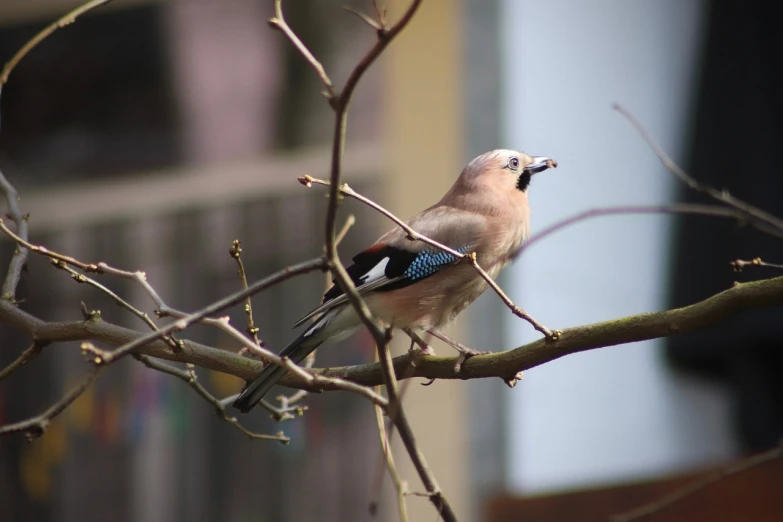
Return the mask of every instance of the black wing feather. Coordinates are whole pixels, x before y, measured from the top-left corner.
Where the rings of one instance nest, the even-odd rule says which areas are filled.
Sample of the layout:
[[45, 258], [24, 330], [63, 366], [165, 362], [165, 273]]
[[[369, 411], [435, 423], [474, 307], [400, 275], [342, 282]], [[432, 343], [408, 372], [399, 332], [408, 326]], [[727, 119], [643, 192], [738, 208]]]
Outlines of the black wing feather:
[[[363, 283], [362, 278], [371, 270], [385, 259], [389, 259], [384, 271], [387, 278], [392, 279], [403, 275], [420, 253], [401, 249], [396, 247], [382, 245], [377, 247], [372, 247], [354, 256], [352, 264], [345, 269], [355, 285], [359, 286]], [[337, 283], [333, 279], [333, 286], [324, 294], [323, 303], [345, 294]], [[400, 281], [404, 286], [410, 282]]]

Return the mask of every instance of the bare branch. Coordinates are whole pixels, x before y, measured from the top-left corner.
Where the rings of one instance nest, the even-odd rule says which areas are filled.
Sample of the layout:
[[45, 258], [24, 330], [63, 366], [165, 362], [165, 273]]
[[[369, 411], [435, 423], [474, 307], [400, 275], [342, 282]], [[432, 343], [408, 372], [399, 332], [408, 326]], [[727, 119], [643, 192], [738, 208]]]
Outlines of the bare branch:
[[325, 227], [325, 256], [330, 269], [334, 274], [336, 282], [348, 299], [362, 322], [372, 335], [377, 345], [383, 345], [386, 337], [382, 328], [378, 325], [361, 297], [338, 256], [335, 229], [341, 174], [342, 157], [345, 143], [345, 133], [348, 109], [353, 93], [359, 81], [368, 68], [407, 24], [421, 4], [421, 0], [414, 0], [401, 18], [390, 30], [377, 32], [378, 39], [375, 44], [359, 62], [351, 72], [340, 94], [331, 96], [330, 103], [335, 113], [330, 175], [329, 199], [326, 212]]
[[[148, 326], [153, 330], [157, 330], [157, 326], [148, 315], [132, 305], [122, 298], [117, 294], [105, 286], [91, 278], [75, 270], [63, 262], [57, 259], [51, 258], [52, 264], [56, 267], [69, 273], [75, 282], [87, 284], [96, 288], [111, 298], [120, 306], [126, 309], [139, 318]], [[167, 337], [162, 338], [173, 345], [175, 342]]]
[[91, 0], [66, 14], [45, 28], [37, 34], [23, 46], [17, 52], [5, 65], [0, 73], [0, 94], [10, 75], [13, 70], [24, 57], [34, 48], [45, 39], [57, 30], [73, 23], [80, 16], [91, 10], [103, 5], [107, 4], [112, 0]]
[[[739, 284], [703, 301], [681, 308], [632, 316], [563, 330], [557, 344], [540, 339], [511, 350], [472, 357], [464, 364], [459, 373], [453, 371], [457, 357], [423, 357], [414, 365], [411, 353], [394, 358], [395, 372], [402, 379], [415, 377], [445, 379], [500, 378], [506, 380], [520, 371], [527, 370], [569, 354], [604, 347], [636, 342], [699, 330], [746, 310], [783, 305], [783, 277]], [[27, 333], [39, 343], [79, 340], [99, 341], [112, 346], [120, 346], [142, 338], [143, 333], [101, 321], [48, 322], [35, 317], [5, 301], [0, 300], [0, 321]], [[139, 353], [174, 361], [190, 362], [199, 366], [249, 379], [257, 375], [262, 366], [260, 362], [230, 352], [183, 339], [181, 353], [174, 353], [170, 346], [159, 340], [143, 340]], [[311, 370], [314, 377], [340, 378], [363, 386], [373, 386], [383, 383], [380, 367], [376, 362], [362, 365]], [[313, 391], [340, 389], [331, 382], [310, 380], [290, 374], [280, 380], [280, 385]]]
[[[359, 317], [373, 337], [376, 343], [381, 363], [389, 401], [387, 412], [397, 428], [408, 452], [438, 512], [447, 522], [457, 519], [446, 498], [442, 494], [422, 454], [416, 444], [413, 434], [401, 408], [397, 394], [396, 381], [387, 346], [390, 331], [377, 324], [338, 257], [335, 226], [341, 176], [341, 164], [345, 141], [345, 131], [347, 120], [347, 112], [353, 92], [364, 73], [392, 40], [408, 23], [420, 5], [421, 0], [413, 0], [401, 19], [388, 30], [383, 29], [384, 21], [379, 19], [381, 29], [377, 31], [378, 40], [368, 53], [363, 57], [350, 74], [340, 95], [336, 97], [332, 95], [329, 100], [335, 114], [329, 194], [325, 224], [325, 257], [330, 269], [334, 273], [336, 282], [343, 291]], [[276, 0], [276, 7], [280, 6], [280, 0]]]
[[638, 132], [664, 166], [691, 189], [697, 192], [703, 193], [740, 212], [746, 220], [766, 232], [783, 238], [783, 220], [778, 218], [731, 195], [725, 190], [720, 190], [697, 181], [676, 164], [673, 160], [655, 141], [647, 130], [631, 112], [621, 105], [614, 103], [613, 108], [622, 114]]
[[510, 256], [515, 259], [533, 245], [552, 234], [570, 226], [592, 218], [606, 216], [632, 214], [674, 214], [697, 215], [735, 219], [741, 223], [745, 223], [744, 215], [734, 209], [715, 205], [693, 204], [675, 204], [671, 205], [629, 206], [608, 207], [586, 210], [553, 224], [533, 235], [527, 240]]
[[783, 269], [783, 265], [779, 264], [767, 263], [763, 261], [758, 257], [751, 260], [744, 260], [738, 259], [730, 263], [731, 267], [737, 272], [739, 272], [746, 267], [750, 266], [757, 267], [766, 267], [778, 269]]
[[419, 447], [403, 409], [399, 394], [397, 379], [395, 370], [388, 347], [388, 342], [377, 346], [378, 355], [389, 402], [387, 414], [399, 433], [402, 441], [423, 483], [429, 498], [444, 521], [449, 522], [458, 520], [447, 498], [443, 494]]
[[39, 415], [21, 422], [10, 424], [0, 427], [0, 435], [4, 435], [16, 432], [25, 432], [27, 439], [32, 440], [43, 435], [52, 420], [69, 406], [92, 384], [105, 367], [101, 366], [96, 366], [87, 374], [83, 380], [53, 405], [45, 411]]
[[[281, 358], [265, 348], [248, 339], [240, 332], [230, 325], [227, 318], [212, 318], [207, 316], [234, 305], [250, 296], [289, 278], [318, 269], [324, 270], [328, 265], [326, 261], [320, 258], [287, 267], [256, 283], [192, 314], [188, 314], [168, 307], [148, 282], [144, 271], [130, 272], [113, 268], [104, 263], [86, 263], [69, 256], [54, 252], [42, 246], [32, 244], [15, 234], [0, 219], [0, 229], [16, 241], [32, 251], [49, 257], [56, 265], [69, 264], [77, 266], [88, 272], [105, 273], [137, 281], [159, 306], [158, 312], [159, 316], [174, 316], [180, 319], [162, 328], [157, 328], [149, 334], [143, 335], [123, 345], [102, 357], [101, 364], [109, 364], [157, 338], [163, 339], [198, 322], [219, 328], [265, 360], [282, 366], [310, 384], [313, 389], [319, 390], [325, 385], [356, 392], [379, 404], [385, 404], [385, 400], [368, 388], [338, 379], [315, 376], [295, 364], [287, 358]], [[116, 300], [120, 298], [115, 294], [101, 285], [93, 282], [93, 286], [103, 290]], [[171, 345], [175, 352], [184, 349], [184, 343], [178, 342]], [[127, 307], [133, 307], [119, 299]], [[266, 409], [278, 410], [270, 406]], [[82, 276], [86, 283], [88, 278]]]
[[[234, 426], [252, 439], [278, 440], [287, 444], [290, 439], [281, 432], [275, 435], [259, 434], [248, 430], [238, 422], [236, 418], [227, 414], [225, 406], [199, 383], [193, 366], [190, 362], [187, 371], [181, 370], [172, 366], [152, 359], [145, 355], [135, 354], [136, 358], [148, 367], [174, 376], [187, 383], [201, 397], [214, 407], [219, 417], [223, 420]], [[102, 291], [122, 306], [141, 319], [154, 331], [158, 330], [157, 325], [151, 320], [147, 314], [134, 307], [111, 290], [83, 274], [76, 271], [63, 262], [57, 259], [52, 259], [55, 266], [70, 273], [75, 281], [88, 284]], [[92, 343], [86, 342], [81, 344], [82, 352], [93, 354], [92, 363], [97, 366], [111, 363], [111, 353], [96, 348]], [[178, 343], [170, 337], [163, 337], [164, 341], [168, 343], [175, 352], [179, 350]]]
[[[229, 252], [232, 258], [236, 260], [238, 267], [238, 275], [243, 289], [247, 291], [248, 283], [245, 268], [240, 256], [242, 251], [241, 247], [241, 243], [238, 239], [233, 241], [232, 246]], [[253, 315], [251, 296], [247, 296], [244, 310], [247, 316], [247, 332], [258, 346], [263, 346], [263, 342], [259, 340], [258, 335], [259, 330], [255, 325]]]
[[738, 463], [698, 479], [667, 495], [651, 503], [622, 514], [617, 515], [612, 518], [612, 522], [628, 522], [642, 519], [659, 512], [695, 493], [729, 476], [743, 472], [783, 457], [783, 443], [770, 450], [760, 453]]
[[[11, 259], [5, 280], [3, 284], [1, 298], [12, 302], [16, 302], [15, 295], [17, 287], [21, 278], [22, 272], [27, 261], [29, 250], [22, 245], [18, 245]], [[28, 216], [22, 214], [18, 204], [19, 197], [15, 189], [0, 170], [0, 189], [5, 195], [8, 208], [8, 215], [15, 224], [17, 229], [18, 236], [25, 240], [28, 238]], [[3, 85], [0, 82], [0, 91]]]
[[[116, 349], [111, 355], [110, 359], [116, 359], [128, 354], [149, 342], [168, 334], [183, 330], [212, 314], [234, 305], [251, 295], [259, 292], [294, 276], [323, 268], [325, 262], [320, 257], [312, 260], [287, 267], [271, 275], [252, 284], [246, 289], [236, 292], [201, 309], [167, 325], [157, 330], [144, 335]], [[274, 355], [260, 347], [254, 346], [255, 350], [265, 354]]]
[[287, 24], [282, 11], [282, 0], [275, 0], [274, 4], [275, 10], [275, 16], [269, 20], [269, 26], [282, 32], [296, 48], [299, 52], [308, 62], [313, 68], [326, 89], [327, 95], [332, 100], [335, 96], [334, 87], [323, 66], [314, 56]]
[[241, 424], [236, 417], [228, 415], [225, 404], [209, 392], [199, 381], [195, 372], [194, 366], [190, 363], [185, 371], [168, 364], [157, 361], [145, 355], [138, 354], [135, 357], [146, 366], [152, 369], [168, 374], [177, 378], [184, 382], [190, 387], [202, 398], [214, 408], [216, 413], [220, 419], [234, 426], [245, 435], [252, 439], [272, 440], [279, 441], [285, 444], [290, 443], [290, 438], [284, 435], [282, 431], [274, 435], [258, 433], [250, 431]]
[[381, 22], [377, 21], [366, 14], [356, 10], [348, 6], [343, 6], [344, 10], [354, 15], [366, 24], [371, 28], [377, 32], [383, 31], [384, 28]]
[[9, 375], [28, 362], [39, 354], [42, 348], [42, 345], [34, 342], [16, 359], [0, 371], [0, 382]]
[[[472, 357], [465, 362], [459, 373], [454, 371], [455, 357], [424, 357], [411, 371], [411, 376], [442, 379], [464, 379], [490, 377], [499, 377], [505, 380], [512, 378], [520, 371], [528, 370], [567, 355], [597, 348], [635, 342], [699, 330], [748, 309], [783, 305], [783, 277], [738, 284], [705, 300], [689, 306], [660, 312], [646, 313], [588, 325], [564, 329], [557, 343], [549, 343], [543, 338], [511, 350]], [[378, 383], [380, 370], [375, 363], [358, 366], [325, 369], [326, 375], [338, 376], [368, 385]], [[399, 374], [412, 365], [410, 353], [394, 358], [394, 366]]]
[[[375, 406], [376, 419], [381, 445], [381, 449], [386, 465], [395, 487], [397, 494], [397, 500], [400, 517], [401, 522], [408, 522], [407, 507], [405, 497], [408, 492], [408, 486], [406, 481], [402, 480], [397, 471], [393, 455], [391, 449], [390, 441], [383, 418], [383, 412], [380, 406]], [[377, 511], [377, 500], [373, 500], [370, 504], [370, 513], [374, 516]]]

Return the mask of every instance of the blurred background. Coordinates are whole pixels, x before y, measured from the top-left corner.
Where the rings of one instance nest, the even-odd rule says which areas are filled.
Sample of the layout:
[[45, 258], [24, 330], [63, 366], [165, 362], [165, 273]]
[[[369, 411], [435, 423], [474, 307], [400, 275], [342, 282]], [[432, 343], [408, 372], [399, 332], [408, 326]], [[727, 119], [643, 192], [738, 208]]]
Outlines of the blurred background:
[[[171, 306], [191, 311], [239, 288], [230, 242], [242, 239], [244, 261], [252, 279], [321, 253], [324, 191], [299, 187], [297, 175], [328, 176], [332, 118], [316, 76], [282, 36], [266, 26], [274, 11], [270, 0], [117, 0], [49, 37], [15, 68], [0, 100], [0, 167], [22, 196], [34, 241], [85, 260], [142, 270]], [[491, 148], [513, 148], [558, 159], [560, 168], [536, 179], [531, 191], [534, 231], [588, 208], [701, 200], [680, 187], [611, 104], [618, 101], [634, 112], [667, 151], [694, 175], [782, 216], [780, 143], [783, 138], [783, 107], [777, 85], [781, 39], [770, 2], [664, 1], [426, 0], [410, 25], [359, 85], [350, 113], [344, 177], [352, 186], [405, 218], [437, 200], [469, 159]], [[597, 520], [657, 497], [692, 475], [774, 446], [783, 433], [780, 309], [747, 314], [703, 333], [582, 353], [531, 370], [513, 391], [499, 380], [411, 385], [405, 408], [440, 485], [466, 520]], [[291, 445], [249, 440], [224, 422], [182, 382], [123, 360], [30, 444], [21, 436], [0, 438], [0, 520], [60, 521], [368, 521], [380, 453], [374, 413], [366, 402], [343, 392], [309, 396], [304, 417], [278, 425], [259, 410], [241, 420], [252, 429], [291, 435]], [[728, 261], [759, 256], [783, 262], [779, 244], [754, 231], [706, 218], [620, 216], [584, 222], [532, 247], [501, 279], [514, 301], [554, 329], [692, 303], [740, 281], [774, 273], [731, 273]], [[341, 5], [372, 12], [370, 1], [284, 1], [287, 21], [325, 66], [339, 86], [375, 36]], [[75, 344], [51, 347], [0, 384], [0, 425], [43, 411], [88, 369]], [[143, 326], [101, 294], [79, 286], [38, 258], [32, 258], [20, 289], [21, 306], [49, 320], [78, 320], [80, 300], [112, 322], [139, 329]], [[707, 490], [665, 514], [659, 520], [732, 519], [731, 505], [757, 509], [754, 520], [778, 520], [783, 508], [773, 485], [783, 477], [779, 462]], [[273, 348], [288, 342], [292, 323], [316, 303], [326, 282], [316, 273], [287, 282], [253, 299], [260, 336]], [[515, 319], [494, 295], [487, 294], [461, 317], [450, 333], [478, 349], [511, 349], [536, 337], [527, 324]], [[63, 0], [6, 0], [0, 4], [0, 61], [6, 61], [41, 28], [78, 4]], [[341, 207], [340, 224], [352, 212], [358, 220], [341, 247], [345, 260], [390, 226], [386, 220], [349, 200]], [[338, 346], [320, 350], [317, 366], [369, 362], [375, 350], [362, 333]], [[0, 324], [0, 367], [14, 359], [30, 340]], [[241, 380], [200, 369], [201, 380], [219, 397], [237, 392]], [[154, 305], [130, 282], [105, 279], [111, 287], [150, 313]], [[397, 520], [393, 490], [385, 477], [377, 520]], [[238, 347], [208, 328], [193, 328], [190, 338], [235, 351]], [[436, 518], [425, 498], [409, 497], [412, 521]], [[414, 492], [423, 489], [400, 448], [396, 457]], [[0, 248], [4, 268], [14, 248], [3, 238]], [[389, 1], [393, 20], [408, 3]], [[231, 318], [241, 326], [245, 315], [237, 308]]]

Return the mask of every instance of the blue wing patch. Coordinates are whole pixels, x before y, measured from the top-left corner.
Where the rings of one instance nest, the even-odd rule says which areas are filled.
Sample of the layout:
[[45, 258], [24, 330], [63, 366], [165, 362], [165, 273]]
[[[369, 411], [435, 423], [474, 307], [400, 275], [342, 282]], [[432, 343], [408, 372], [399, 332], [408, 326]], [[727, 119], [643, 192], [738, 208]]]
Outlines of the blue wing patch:
[[[353, 258], [354, 263], [346, 268], [349, 275], [360, 293], [374, 291], [383, 292], [402, 288], [427, 278], [459, 259], [453, 254], [434, 249], [417, 253], [395, 247], [378, 244], [364, 251]], [[294, 326], [299, 326], [309, 319], [347, 301], [345, 296], [339, 286], [335, 284], [324, 294], [323, 304], [299, 320]], [[463, 255], [471, 250], [471, 244], [454, 249]]]
[[[449, 252], [440, 251], [434, 252], [426, 251], [418, 254], [404, 272], [403, 276], [413, 282], [429, 277], [437, 272], [445, 266], [457, 261], [458, 258]], [[466, 246], [455, 250], [462, 254], [467, 252], [470, 249]]]

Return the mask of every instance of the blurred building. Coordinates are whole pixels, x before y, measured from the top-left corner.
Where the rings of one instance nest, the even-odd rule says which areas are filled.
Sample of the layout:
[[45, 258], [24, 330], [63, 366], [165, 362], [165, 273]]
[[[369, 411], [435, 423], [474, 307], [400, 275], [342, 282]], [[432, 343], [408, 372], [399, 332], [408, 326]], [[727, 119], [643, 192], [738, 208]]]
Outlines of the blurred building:
[[[20, 192], [34, 241], [85, 259], [143, 271], [171, 306], [191, 311], [240, 287], [228, 247], [238, 238], [251, 279], [321, 253], [324, 191], [299, 187], [297, 175], [328, 176], [332, 119], [315, 74], [280, 35], [267, 28], [273, 6], [266, 0], [122, 0], [83, 17], [36, 48], [13, 73], [0, 101], [0, 166]], [[673, 181], [610, 103], [620, 102], [636, 113], [677, 161], [687, 157], [686, 145], [709, 5], [705, 2], [574, 2], [527, 0], [426, 0], [413, 21], [360, 83], [350, 112], [344, 179], [405, 218], [435, 201], [470, 157], [493, 148], [514, 148], [559, 159], [560, 168], [535, 180], [531, 195], [534, 231], [581, 210], [609, 205], [671, 202], [679, 195]], [[28, 445], [21, 436], [0, 439], [0, 519], [67, 521], [368, 521], [380, 456], [373, 408], [348, 393], [309, 396], [304, 417], [278, 425], [259, 411], [243, 419], [249, 428], [291, 435], [291, 445], [249, 440], [214, 416], [212, 409], [180, 381], [124, 360], [50, 426], [48, 434]], [[499, 380], [411, 384], [405, 406], [423, 450], [445, 493], [466, 520], [489, 520], [487, 501], [505, 495], [540, 495], [668, 476], [720, 464], [742, 452], [731, 428], [731, 396], [725, 385], [674, 372], [661, 356], [661, 343], [649, 342], [574, 355], [530, 371], [513, 391]], [[673, 223], [665, 217], [615, 218], [586, 223], [556, 235], [527, 252], [501, 281], [516, 302], [550, 327], [559, 328], [667, 307]], [[339, 9], [344, 2], [284, 1], [288, 21], [340, 85], [375, 37], [357, 18]], [[0, 385], [0, 424], [21, 419], [46, 407], [86, 370], [76, 345], [53, 346]], [[50, 320], [80, 319], [79, 302], [128, 327], [144, 327], [101, 294], [78, 285], [34, 256], [19, 291], [24, 307]], [[288, 327], [315, 303], [325, 282], [320, 273], [290, 281], [253, 299], [260, 334], [271, 347], [283, 346], [292, 333]], [[503, 350], [535, 338], [528, 325], [514, 318], [494, 295], [486, 294], [456, 323], [453, 333], [479, 349]], [[42, 27], [74, 6], [66, 0], [7, 0], [0, 4], [0, 61], [5, 61]], [[341, 206], [340, 221], [352, 212], [359, 219], [340, 249], [347, 257], [390, 226], [382, 217], [350, 200]], [[317, 366], [368, 362], [375, 351], [364, 334], [319, 351]], [[0, 324], [0, 367], [13, 359], [29, 340]], [[240, 380], [200, 369], [201, 380], [219, 397], [240, 389]], [[106, 279], [112, 288], [150, 312], [154, 305], [130, 282]], [[208, 328], [192, 328], [191, 338], [233, 351], [238, 347]], [[381, 494], [379, 520], [398, 520], [387, 476]], [[410, 497], [411, 521], [435, 517], [426, 498]], [[400, 448], [396, 458], [413, 491], [423, 489]], [[0, 260], [8, 260], [13, 245], [2, 239]], [[230, 314], [235, 325], [245, 323], [239, 307]], [[370, 2], [352, 0], [352, 7], [372, 11]], [[407, 3], [389, 1], [393, 18]]]

